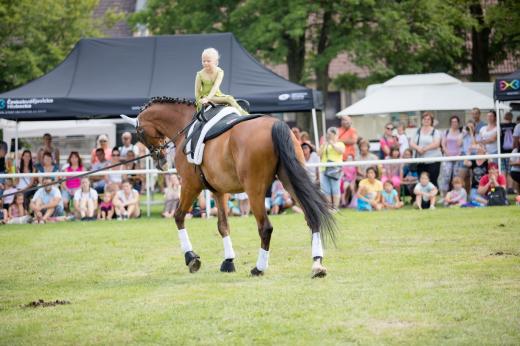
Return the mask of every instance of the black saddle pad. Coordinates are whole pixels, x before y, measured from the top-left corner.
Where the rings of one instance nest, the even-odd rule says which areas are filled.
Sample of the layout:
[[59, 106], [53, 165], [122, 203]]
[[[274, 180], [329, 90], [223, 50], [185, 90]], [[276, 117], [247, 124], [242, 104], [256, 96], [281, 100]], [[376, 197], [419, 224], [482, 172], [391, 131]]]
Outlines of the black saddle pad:
[[[197, 116], [197, 120], [195, 121], [192, 133], [185, 139], [184, 146], [184, 151], [186, 155], [193, 155], [193, 151], [200, 137], [204, 125], [219, 113], [226, 105], [217, 105], [202, 113]], [[257, 118], [266, 115], [262, 114], [241, 115], [236, 113], [232, 113], [225, 116], [219, 121], [207, 132], [203, 142], [216, 138], [236, 125], [242, 122]], [[186, 153], [186, 144], [191, 138], [191, 147], [192, 151]]]

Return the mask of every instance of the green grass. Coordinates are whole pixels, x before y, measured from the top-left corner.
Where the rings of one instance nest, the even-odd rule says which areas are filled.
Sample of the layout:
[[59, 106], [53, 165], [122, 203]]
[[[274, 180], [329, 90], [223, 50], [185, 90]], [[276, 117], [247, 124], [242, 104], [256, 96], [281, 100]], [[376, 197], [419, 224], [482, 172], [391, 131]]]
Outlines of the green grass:
[[[400, 210], [395, 212], [365, 213], [343, 211], [337, 215], [340, 234], [337, 248], [327, 247], [325, 263], [330, 273], [325, 279], [310, 279], [310, 236], [300, 215], [283, 215], [270, 218], [275, 228], [271, 245], [270, 267], [264, 277], [249, 277], [249, 271], [256, 261], [259, 243], [253, 218], [232, 218], [231, 222], [233, 243], [237, 254], [237, 273], [225, 274], [219, 272], [223, 251], [215, 220], [188, 220], [187, 225], [192, 241], [203, 262], [200, 272], [189, 275], [180, 251], [173, 221], [156, 218], [127, 221], [1, 226], [0, 234], [0, 344], [76, 345], [89, 344], [274, 344], [279, 345], [396, 344], [428, 345], [451, 344], [520, 344], [520, 210], [517, 206], [478, 209], [440, 209], [433, 211]], [[69, 300], [72, 304], [45, 308], [25, 308], [21, 306], [38, 299], [51, 300]]]

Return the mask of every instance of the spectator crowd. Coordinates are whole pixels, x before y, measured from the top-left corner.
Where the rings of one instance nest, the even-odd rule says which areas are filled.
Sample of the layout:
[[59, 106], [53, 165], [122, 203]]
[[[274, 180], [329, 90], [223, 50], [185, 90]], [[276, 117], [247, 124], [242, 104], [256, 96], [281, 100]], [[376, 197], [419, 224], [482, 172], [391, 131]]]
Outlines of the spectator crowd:
[[[386, 123], [379, 141], [379, 153], [370, 152], [370, 142], [359, 135], [349, 116], [342, 116], [340, 126], [328, 128], [317, 149], [311, 142], [309, 134], [295, 127], [291, 130], [301, 145], [306, 163], [357, 161], [377, 160], [377, 164], [361, 164], [339, 167], [306, 167], [309, 178], [318, 186], [335, 209], [348, 207], [363, 211], [374, 211], [403, 208], [407, 199], [416, 209], [433, 209], [438, 205], [449, 207], [481, 207], [489, 205], [503, 205], [507, 203], [507, 193], [517, 193], [520, 182], [520, 158], [501, 159], [501, 174], [496, 160], [434, 161], [438, 157], [448, 156], [496, 154], [498, 130], [496, 113], [490, 110], [483, 120], [479, 109], [474, 108], [468, 121], [464, 124], [458, 116], [453, 115], [446, 130], [437, 129], [433, 114], [427, 111], [422, 115], [420, 127], [411, 129], [405, 124]], [[22, 151], [16, 168], [7, 156], [7, 144], [0, 142], [0, 173], [36, 173], [83, 172], [110, 167], [111, 174], [69, 179], [59, 185], [55, 183], [61, 177], [38, 177], [0, 178], [0, 196], [4, 196], [0, 208], [0, 223], [43, 223], [77, 219], [82, 220], [122, 220], [141, 217], [140, 198], [146, 184], [146, 176], [138, 174], [126, 174], [117, 172], [141, 169], [139, 161], [131, 161], [147, 152], [141, 143], [132, 143], [132, 133], [126, 132], [121, 136], [122, 146], [110, 148], [107, 135], [99, 135], [96, 146], [90, 153], [90, 164], [85, 164], [77, 151], [70, 152], [64, 165], [60, 167], [60, 149], [54, 145], [50, 134], [44, 134], [41, 146], [34, 153], [27, 149]], [[289, 209], [297, 213], [301, 212], [281, 183], [275, 179], [265, 196], [266, 209], [273, 215]], [[167, 174], [159, 180], [164, 197], [163, 217], [172, 219], [179, 201], [182, 183], [177, 175]], [[500, 127], [500, 153], [518, 153], [520, 149], [520, 122], [513, 123], [512, 114], [506, 113]], [[250, 213], [247, 193], [229, 195], [228, 210], [230, 215], [245, 216]], [[189, 217], [205, 217], [208, 209], [212, 215], [216, 215], [215, 203], [211, 197], [208, 202], [202, 192], [193, 205]], [[413, 164], [392, 163], [396, 158], [432, 158], [432, 162]], [[33, 191], [23, 192], [30, 187], [39, 187]], [[122, 161], [130, 161], [124, 164], [116, 165]]]

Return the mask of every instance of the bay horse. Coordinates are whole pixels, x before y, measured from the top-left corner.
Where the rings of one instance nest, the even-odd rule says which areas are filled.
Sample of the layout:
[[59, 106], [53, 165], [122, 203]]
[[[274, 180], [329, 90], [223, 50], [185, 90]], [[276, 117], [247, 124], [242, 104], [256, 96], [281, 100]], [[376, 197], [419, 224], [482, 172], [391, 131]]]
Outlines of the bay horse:
[[280, 180], [293, 199], [301, 206], [307, 223], [312, 233], [312, 277], [324, 277], [328, 270], [322, 265], [323, 255], [321, 232], [334, 240], [335, 226], [331, 208], [325, 197], [316, 185], [312, 183], [305, 170], [303, 153], [299, 143], [287, 124], [271, 116], [262, 116], [239, 123], [219, 136], [206, 142], [202, 164], [198, 167], [189, 163], [182, 147], [189, 126], [193, 121], [196, 110], [194, 103], [184, 99], [164, 97], [151, 99], [134, 119], [121, 115], [125, 120], [135, 126], [138, 138], [151, 152], [156, 161], [165, 161], [165, 143], [171, 141], [176, 148], [175, 165], [182, 182], [182, 190], [179, 204], [174, 215], [182, 251], [184, 252], [186, 265], [191, 273], [198, 271], [201, 265], [200, 257], [194, 251], [185, 227], [185, 217], [195, 200], [204, 188], [204, 179], [214, 190], [214, 196], [218, 212], [218, 230], [223, 240], [224, 250], [224, 260], [221, 266], [221, 272], [235, 272], [233, 261], [235, 254], [231, 241], [227, 215], [227, 193], [246, 192], [249, 198], [251, 209], [256, 220], [261, 244], [256, 265], [251, 271], [252, 276], [262, 275], [268, 267], [270, 240], [273, 229], [267, 214], [264, 198], [275, 177]]

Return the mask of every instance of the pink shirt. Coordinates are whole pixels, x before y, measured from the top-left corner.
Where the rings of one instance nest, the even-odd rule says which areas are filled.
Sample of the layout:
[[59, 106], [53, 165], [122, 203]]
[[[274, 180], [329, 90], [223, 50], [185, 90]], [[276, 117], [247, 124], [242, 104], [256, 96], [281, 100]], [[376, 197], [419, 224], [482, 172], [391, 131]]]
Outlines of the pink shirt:
[[[81, 185], [81, 178], [74, 178], [76, 179], [71, 179], [66, 181], [65, 184], [68, 190], [69, 189], [76, 189], [80, 187]], [[68, 167], [67, 167], [65, 171], [68, 172], [80, 172], [84, 171], [84, 167], [80, 166], [75, 170], [70, 166]]]

